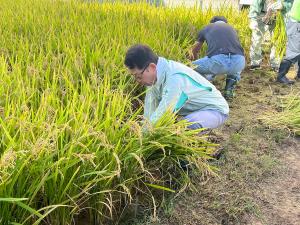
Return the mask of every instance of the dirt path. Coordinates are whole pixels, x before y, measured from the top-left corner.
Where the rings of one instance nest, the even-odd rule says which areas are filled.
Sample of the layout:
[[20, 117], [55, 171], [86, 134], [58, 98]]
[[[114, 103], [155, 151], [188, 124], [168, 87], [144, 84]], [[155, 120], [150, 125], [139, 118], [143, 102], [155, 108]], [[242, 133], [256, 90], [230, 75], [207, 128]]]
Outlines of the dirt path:
[[[257, 183], [257, 193], [253, 197], [258, 202], [258, 206], [261, 214], [257, 216], [251, 215], [249, 220], [245, 219], [248, 215], [244, 216], [245, 224], [261, 225], [259, 224], [298, 225], [300, 224], [300, 139], [292, 137], [284, 138], [280, 141], [277, 140], [278, 144], [275, 149], [275, 153], [282, 167], [277, 177], [270, 176], [266, 176], [264, 181]], [[291, 89], [287, 87], [283, 87], [273, 83], [275, 82], [269, 83], [260, 78], [265, 74], [260, 74], [259, 78], [265, 86], [269, 85], [270, 92], [264, 94], [266, 98], [262, 100], [263, 103], [270, 102], [270, 110], [276, 106], [276, 101], [278, 101], [278, 97], [289, 93]], [[299, 83], [292, 89], [299, 90]], [[259, 86], [258, 90], [260, 94], [265, 92], [260, 90]], [[262, 106], [258, 103], [253, 103], [259, 107]], [[256, 110], [261, 114], [260, 110]]]
[[[243, 78], [238, 87], [237, 97], [231, 104], [231, 110], [230, 119], [223, 128], [213, 131], [211, 140], [219, 144], [224, 152], [221, 158], [213, 163], [220, 169], [218, 177], [214, 177], [207, 180], [194, 180], [196, 190], [189, 192], [170, 202], [165, 201], [156, 221], [148, 222], [144, 220], [129, 224], [174, 225], [204, 225], [217, 224], [224, 225], [235, 224], [264, 225], [300, 225], [300, 139], [293, 137], [283, 130], [274, 130], [265, 126], [259, 118], [267, 112], [276, 110], [280, 96], [284, 96], [293, 90], [300, 90], [299, 82], [291, 88], [274, 83], [275, 73], [271, 72], [251, 72], [247, 71], [243, 73]], [[222, 87], [224, 79], [220, 78], [216, 82], [217, 87]]]
[[279, 178], [275, 179], [269, 179], [268, 182], [260, 184], [257, 189], [261, 192], [261, 203], [260, 201], [262, 218], [258, 219], [253, 217], [248, 220], [248, 224], [258, 225], [265, 224], [271, 224], [300, 225], [300, 155], [299, 140], [292, 141], [294, 142], [289, 142], [286, 146], [282, 146], [284, 151], [282, 155], [281, 161], [286, 165], [286, 171]]

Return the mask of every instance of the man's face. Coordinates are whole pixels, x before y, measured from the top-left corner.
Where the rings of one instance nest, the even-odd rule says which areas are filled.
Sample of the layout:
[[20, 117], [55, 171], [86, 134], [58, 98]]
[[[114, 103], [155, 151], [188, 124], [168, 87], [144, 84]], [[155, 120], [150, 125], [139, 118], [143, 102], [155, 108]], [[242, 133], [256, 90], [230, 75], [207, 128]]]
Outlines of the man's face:
[[134, 76], [136, 80], [139, 84], [147, 86], [151, 86], [154, 85], [157, 79], [157, 75], [156, 64], [152, 63], [151, 63], [142, 69], [135, 68], [133, 69], [129, 69], [129, 72]]

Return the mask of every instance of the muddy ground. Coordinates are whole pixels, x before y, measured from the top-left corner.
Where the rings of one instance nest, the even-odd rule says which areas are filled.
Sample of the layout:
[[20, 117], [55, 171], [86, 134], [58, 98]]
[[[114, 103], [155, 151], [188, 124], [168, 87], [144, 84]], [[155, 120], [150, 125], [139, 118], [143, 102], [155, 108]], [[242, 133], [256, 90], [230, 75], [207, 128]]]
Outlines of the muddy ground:
[[[272, 225], [300, 225], [300, 139], [283, 129], [274, 129], [265, 125], [260, 118], [267, 112], [276, 111], [281, 97], [286, 95], [293, 91], [300, 91], [300, 84], [299, 80], [294, 86], [285, 86], [274, 82], [277, 74], [264, 67], [261, 71], [243, 71], [242, 79], [237, 88], [237, 96], [230, 104], [231, 109], [230, 118], [222, 128], [215, 130], [211, 133], [211, 141], [220, 144], [219, 149], [223, 149], [223, 153], [219, 159], [211, 163], [219, 168], [218, 176], [207, 178], [203, 180], [194, 177], [192, 181], [196, 190], [187, 191], [175, 198], [163, 200], [159, 210], [155, 217], [147, 213], [142, 217], [128, 220], [123, 224], [138, 225], [144, 224], [153, 225], [209, 225], [214, 224], [227, 225], [231, 224]], [[223, 85], [224, 77], [220, 77], [214, 82], [220, 89]]]

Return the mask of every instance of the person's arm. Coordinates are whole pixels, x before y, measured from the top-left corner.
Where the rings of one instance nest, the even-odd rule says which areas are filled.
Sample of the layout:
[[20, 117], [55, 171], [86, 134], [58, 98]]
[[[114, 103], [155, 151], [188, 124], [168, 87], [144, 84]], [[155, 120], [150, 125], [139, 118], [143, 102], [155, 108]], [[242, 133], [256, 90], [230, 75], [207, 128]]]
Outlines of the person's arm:
[[162, 98], [158, 106], [155, 111], [151, 114], [150, 119], [151, 123], [154, 124], [160, 119], [167, 110], [171, 110], [173, 113], [176, 108], [176, 106], [182, 95], [181, 86], [181, 80], [174, 77], [173, 76], [172, 83], [167, 83], [164, 89], [163, 90]]
[[289, 13], [289, 12], [291, 9], [293, 5], [293, 0], [284, 0], [282, 1], [283, 9], [281, 11], [282, 14], [284, 15], [288, 13]]
[[191, 60], [196, 60], [198, 58], [198, 54], [201, 49], [203, 45], [203, 42], [199, 41], [197, 41], [192, 47], [191, 51], [188, 58]]
[[269, 5], [268, 5], [267, 9], [267, 13], [266, 14], [262, 19], [262, 21], [266, 24], [272, 24], [270, 23], [275, 22], [274, 18], [273, 18], [276, 12], [283, 9], [283, 5], [281, 1], [282, 0], [277, 0], [277, 1]]
[[205, 40], [205, 35], [207, 28], [208, 27], [204, 27], [203, 29], [199, 31], [198, 35], [197, 40], [193, 46], [192, 47], [190, 52], [189, 53], [188, 58], [191, 60], [196, 60], [198, 58], [198, 54], [202, 47], [204, 42], [206, 39]]
[[268, 13], [270, 11], [275, 12], [282, 9], [283, 8], [283, 4], [281, 0], [278, 0], [272, 3], [273, 4], [268, 5], [267, 10]]
[[148, 87], [147, 90], [145, 98], [144, 107], [144, 117], [145, 119], [150, 120], [151, 115], [156, 109], [159, 103], [159, 102], [155, 94], [153, 89], [150, 87]]
[[253, 0], [251, 6], [250, 4], [249, 17], [251, 19], [253, 19], [258, 17], [262, 10], [262, 0]]

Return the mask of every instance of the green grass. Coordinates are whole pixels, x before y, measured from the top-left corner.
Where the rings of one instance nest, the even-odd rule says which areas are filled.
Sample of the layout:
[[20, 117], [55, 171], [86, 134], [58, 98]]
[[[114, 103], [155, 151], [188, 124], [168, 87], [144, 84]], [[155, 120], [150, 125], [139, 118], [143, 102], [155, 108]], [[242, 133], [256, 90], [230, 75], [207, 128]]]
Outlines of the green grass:
[[286, 49], [286, 43], [287, 41], [286, 32], [284, 18], [281, 13], [277, 13], [276, 19], [275, 26], [272, 38], [272, 45], [273, 43], [276, 49], [276, 53], [280, 59], [280, 61], [283, 57], [285, 53]]
[[185, 122], [176, 123], [173, 115], [167, 115], [147, 133], [143, 133], [141, 122], [142, 107], [132, 105], [141, 97], [135, 97], [143, 92], [132, 80], [123, 65], [123, 59], [127, 48], [134, 43], [144, 43], [149, 45], [162, 56], [187, 63], [185, 55], [194, 40], [197, 30], [207, 23], [212, 16], [220, 13], [228, 17], [238, 30], [244, 45], [249, 42], [249, 30], [245, 13], [240, 14], [232, 9], [223, 9], [219, 12], [214, 12], [210, 9], [203, 13], [196, 9], [174, 8], [157, 8], [144, 4], [108, 4], [84, 3], [76, 1], [24, 0], [1, 0], [0, 41], [0, 215], [0, 224], [72, 224], [77, 216], [86, 213], [93, 221], [102, 222], [106, 218], [114, 217], [124, 201], [129, 201], [135, 196], [131, 194], [137, 190], [137, 184], [145, 182], [154, 184], [148, 190], [158, 188], [156, 181], [149, 176], [149, 172], [167, 162], [175, 167], [180, 159], [191, 158], [202, 172], [211, 170], [204, 160], [213, 148], [205, 137], [195, 135], [198, 131], [187, 131]]
[[278, 102], [278, 111], [265, 113], [265, 115], [261, 117], [264, 123], [274, 129], [288, 130], [289, 131], [293, 134], [300, 136], [300, 132], [300, 97], [299, 93], [298, 93], [293, 92], [288, 95], [280, 98]]

